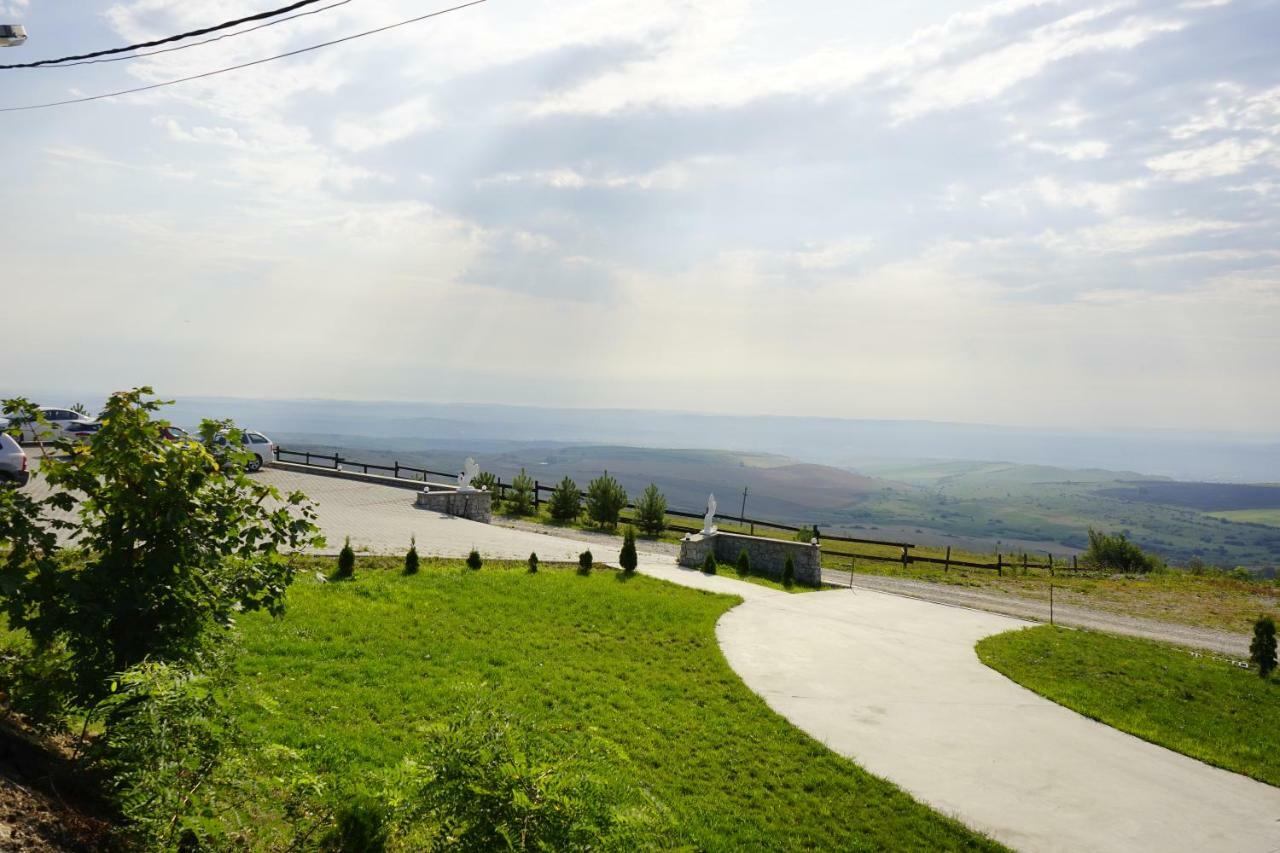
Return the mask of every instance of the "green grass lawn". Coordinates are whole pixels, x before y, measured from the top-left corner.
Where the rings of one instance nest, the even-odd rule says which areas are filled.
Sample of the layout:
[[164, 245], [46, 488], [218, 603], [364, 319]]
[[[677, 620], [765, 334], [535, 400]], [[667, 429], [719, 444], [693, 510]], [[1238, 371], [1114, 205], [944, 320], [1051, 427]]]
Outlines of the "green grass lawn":
[[1167, 748], [1280, 787], [1280, 679], [1261, 680], [1255, 672], [1164, 644], [1091, 632], [1042, 626], [987, 637], [976, 645], [980, 660], [1025, 687], [1084, 715]]
[[[402, 577], [396, 560], [361, 557], [353, 581], [322, 584], [313, 579], [315, 569], [332, 570], [331, 561], [311, 560], [290, 592], [288, 612], [280, 619], [252, 613], [242, 618], [243, 648], [238, 664], [237, 707], [251, 735], [296, 750], [304, 762], [326, 774], [360, 775], [394, 766], [413, 751], [425, 727], [480, 702], [530, 720], [557, 750], [573, 751], [596, 739], [608, 741], [608, 775], [656, 796], [689, 844], [705, 850], [823, 849], [1000, 849], [997, 845], [940, 815], [823, 747], [773, 712], [730, 670], [715, 641], [714, 624], [738, 599], [695, 591], [640, 576], [624, 580], [616, 572], [598, 570], [584, 577], [565, 567], [546, 566], [532, 576], [522, 563], [488, 564], [473, 573], [456, 562], [425, 561], [419, 576]], [[259, 810], [268, 822], [274, 802], [269, 771], [263, 770]]]

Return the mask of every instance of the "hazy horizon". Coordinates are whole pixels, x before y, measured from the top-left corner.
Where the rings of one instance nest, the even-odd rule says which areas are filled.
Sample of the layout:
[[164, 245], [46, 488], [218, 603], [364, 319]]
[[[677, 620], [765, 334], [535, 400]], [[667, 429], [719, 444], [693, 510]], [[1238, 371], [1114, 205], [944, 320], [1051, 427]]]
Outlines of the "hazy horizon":
[[[6, 328], [10, 369], [31, 387], [125, 387], [144, 375], [165, 394], [293, 398], [429, 398], [478, 403], [981, 424], [1264, 433], [1280, 421], [1274, 374], [1280, 362], [1280, 70], [1272, 38], [1280, 11], [1270, 0], [1156, 2], [920, 0], [870, 7], [815, 2], [534, 0], [489, 3], [328, 49], [136, 95], [44, 110], [0, 113], [0, 156], [6, 164], [5, 204], [0, 209], [6, 309], [24, 320]], [[5, 71], [1, 108], [152, 84], [269, 56], [432, 11], [415, 0], [364, 0], [230, 39], [126, 62]], [[4, 61], [36, 60], [163, 36], [259, 9], [249, 0], [197, 4], [168, 0], [0, 0], [0, 18], [26, 25], [30, 39]]]

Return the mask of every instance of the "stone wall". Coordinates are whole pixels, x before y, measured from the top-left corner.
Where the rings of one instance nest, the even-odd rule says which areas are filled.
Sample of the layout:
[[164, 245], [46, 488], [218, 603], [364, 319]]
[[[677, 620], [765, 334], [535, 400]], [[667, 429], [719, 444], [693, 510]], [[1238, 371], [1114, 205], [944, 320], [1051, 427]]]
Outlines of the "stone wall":
[[469, 519], [483, 523], [490, 523], [492, 514], [491, 495], [488, 491], [462, 491], [446, 487], [437, 487], [436, 491], [419, 491], [415, 504], [419, 508]]
[[816, 544], [722, 532], [718, 532], [709, 536], [698, 534], [688, 535], [682, 540], [679, 563], [687, 567], [700, 568], [709, 552], [713, 552], [718, 563], [735, 564], [740, 551], [745, 548], [751, 561], [752, 573], [781, 581], [787, 555], [791, 555], [795, 568], [796, 583], [818, 587], [821, 583], [820, 545]]

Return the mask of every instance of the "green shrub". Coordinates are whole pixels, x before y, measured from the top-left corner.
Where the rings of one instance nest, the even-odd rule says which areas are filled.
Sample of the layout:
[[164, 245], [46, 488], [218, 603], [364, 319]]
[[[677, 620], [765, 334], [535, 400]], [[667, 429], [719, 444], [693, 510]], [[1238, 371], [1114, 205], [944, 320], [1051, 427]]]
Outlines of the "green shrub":
[[466, 565], [472, 570], [479, 570], [483, 564], [482, 559], [477, 549], [472, 549], [469, 554], [466, 560]]
[[[203, 443], [166, 441], [159, 430], [166, 422], [152, 417], [164, 404], [151, 398], [151, 389], [144, 387], [113, 394], [106, 404], [102, 426], [92, 442], [43, 459], [38, 474], [47, 480], [53, 494], [37, 502], [8, 489], [0, 500], [0, 538], [7, 546], [0, 559], [0, 607], [10, 630], [26, 632], [35, 655], [61, 654], [72, 694], [66, 700], [87, 710], [107, 696], [111, 676], [149, 660], [192, 666], [213, 642], [225, 638], [238, 613], [262, 609], [278, 615], [294, 569], [281, 553], [319, 546], [314, 510], [302, 493], [285, 494], [245, 475], [240, 465], [218, 466], [207, 449], [230, 424], [205, 420], [199, 429]], [[79, 550], [61, 559], [46, 514], [72, 515]], [[26, 410], [26, 401], [8, 400], [5, 410]]]
[[708, 552], [704, 560], [702, 567], [702, 571], [706, 574], [713, 575], [717, 573], [717, 562], [714, 553]]
[[530, 515], [535, 509], [535, 484], [522, 467], [520, 474], [513, 479], [505, 504], [507, 513], [519, 516]]
[[750, 559], [749, 554], [746, 548], [741, 548], [736, 561], [736, 570], [739, 575], [744, 577], [750, 575], [751, 571]]
[[589, 574], [593, 565], [593, 556], [590, 550], [586, 550], [579, 555], [579, 568], [578, 570], [580, 574]]
[[581, 513], [581, 506], [582, 498], [581, 493], [575, 481], [566, 475], [552, 492], [549, 501], [549, 511], [552, 519], [561, 523], [568, 523], [577, 519]]
[[630, 574], [635, 571], [638, 564], [638, 559], [635, 542], [635, 532], [633, 528], [628, 525], [624, 532], [624, 542], [619, 557], [619, 564], [626, 574]]
[[411, 547], [406, 555], [404, 563], [404, 574], [411, 575], [418, 573], [420, 560], [419, 555], [416, 549], [416, 537], [411, 537]]
[[816, 527], [801, 527], [793, 536], [793, 540], [805, 543], [811, 542], [817, 535], [817, 531]]
[[[497, 712], [474, 713], [429, 732], [421, 755], [408, 766], [417, 770], [414, 788], [401, 793], [407, 809], [401, 825], [423, 824], [433, 833], [428, 848], [435, 851], [577, 851], [637, 849], [665, 833], [652, 814], [625, 801], [635, 799], [621, 786], [607, 784], [580, 753], [546, 748], [534, 738], [533, 729]], [[667, 838], [658, 850], [676, 846]]]
[[529, 573], [537, 573], [539, 565], [539, 559], [535, 552], [531, 552], [528, 559], [528, 569]]
[[612, 527], [616, 526], [622, 509], [626, 506], [627, 496], [620, 484], [606, 472], [588, 484], [586, 503], [588, 517], [598, 525]]
[[794, 560], [791, 554], [787, 554], [783, 569], [782, 580], [783, 586], [789, 589], [793, 587], [795, 582], [795, 569]]
[[491, 472], [483, 471], [472, 478], [471, 485], [477, 489], [483, 489], [491, 494], [491, 505], [493, 510], [497, 511], [500, 505], [502, 496], [498, 484], [498, 478]]
[[1087, 567], [1098, 570], [1125, 573], [1146, 573], [1163, 567], [1163, 563], [1156, 557], [1144, 553], [1138, 545], [1129, 541], [1124, 533], [1108, 534], [1089, 528], [1089, 547], [1081, 559]]
[[1251, 662], [1259, 668], [1259, 673], [1262, 678], [1266, 679], [1277, 666], [1277, 652], [1276, 627], [1272, 618], [1265, 616], [1256, 621], [1254, 628], [1254, 634], [1250, 647]]
[[386, 850], [393, 830], [391, 809], [378, 799], [366, 794], [343, 803], [336, 809], [333, 825], [321, 840], [320, 849], [334, 851], [338, 853], [382, 853]]
[[337, 569], [334, 574], [334, 578], [339, 579], [349, 579], [353, 577], [356, 559], [355, 553], [351, 547], [349, 537], [345, 538], [344, 545], [339, 554], [337, 560]]
[[665, 527], [665, 517], [667, 509], [667, 502], [664, 495], [660, 492], [655, 484], [651, 483], [644, 491], [636, 504], [635, 513], [636, 522], [644, 533], [653, 536], [659, 535]]

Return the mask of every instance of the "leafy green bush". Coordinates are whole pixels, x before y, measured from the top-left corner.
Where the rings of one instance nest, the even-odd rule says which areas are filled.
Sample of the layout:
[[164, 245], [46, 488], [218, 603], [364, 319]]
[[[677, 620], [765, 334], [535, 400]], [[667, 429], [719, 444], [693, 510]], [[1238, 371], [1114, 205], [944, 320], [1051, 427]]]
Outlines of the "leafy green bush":
[[627, 792], [606, 783], [578, 753], [544, 749], [535, 739], [530, 728], [496, 712], [474, 713], [430, 732], [421, 756], [409, 766], [415, 773], [413, 789], [402, 796], [406, 806], [401, 825], [426, 824], [432, 834], [425, 846], [434, 851], [585, 851], [641, 848], [645, 837], [654, 838], [664, 834], [652, 815], [634, 807], [620, 808], [618, 801], [630, 799]]
[[751, 567], [749, 554], [746, 548], [741, 548], [736, 561], [736, 570], [739, 575], [744, 577], [750, 575], [751, 571]]
[[651, 483], [644, 491], [636, 505], [635, 514], [636, 522], [644, 533], [653, 536], [659, 535], [665, 528], [665, 517], [667, 509], [667, 502], [664, 495], [660, 492], [655, 484]]
[[469, 554], [466, 560], [466, 564], [470, 570], [479, 570], [483, 564], [482, 559], [477, 549], [472, 549]]
[[588, 517], [595, 523], [602, 526], [616, 527], [622, 509], [626, 506], [627, 500], [626, 492], [615, 479], [606, 472], [588, 484], [586, 503]]
[[788, 554], [785, 560], [783, 569], [782, 582], [784, 586], [789, 589], [793, 587], [795, 582], [795, 566], [793, 556]]
[[702, 567], [702, 571], [706, 574], [713, 575], [717, 573], [718, 568], [716, 559], [714, 553], [708, 552], [704, 560]]
[[535, 484], [522, 467], [519, 474], [513, 480], [505, 504], [507, 513], [519, 516], [524, 516], [533, 513], [535, 505]]
[[629, 524], [624, 531], [624, 542], [619, 557], [619, 564], [627, 575], [634, 572], [638, 564], [638, 557], [635, 542], [635, 531]]
[[535, 552], [531, 552], [528, 559], [528, 569], [529, 573], [537, 573], [539, 565], [539, 559]]
[[420, 559], [416, 547], [416, 537], [411, 536], [411, 547], [406, 555], [404, 565], [404, 574], [409, 575], [418, 574]]
[[1260, 676], [1265, 679], [1275, 670], [1277, 663], [1277, 652], [1276, 629], [1275, 622], [1269, 617], [1265, 616], [1256, 621], [1254, 628], [1254, 634], [1250, 647], [1251, 662], [1258, 667]]
[[552, 492], [549, 501], [549, 511], [552, 519], [561, 523], [568, 523], [577, 519], [581, 513], [581, 493], [575, 481], [566, 475]]
[[334, 574], [334, 578], [339, 579], [349, 579], [353, 577], [356, 559], [355, 553], [351, 547], [349, 537], [345, 538], [343, 547], [340, 551], [337, 560], [337, 569]]
[[580, 574], [589, 574], [593, 565], [593, 556], [590, 550], [586, 550], [579, 555], [579, 568], [578, 570]]
[[817, 535], [817, 531], [816, 527], [801, 527], [793, 536], [793, 540], [805, 543], [811, 542]]
[[333, 824], [322, 838], [320, 849], [336, 851], [340, 853], [381, 853], [387, 849], [393, 830], [391, 809], [379, 798], [365, 794], [356, 796], [351, 800], [339, 805], [334, 816]]
[[[87, 709], [108, 695], [109, 677], [146, 661], [191, 665], [231, 626], [236, 613], [261, 609], [280, 614], [294, 569], [281, 553], [323, 544], [314, 524], [315, 511], [302, 493], [285, 494], [244, 474], [241, 465], [219, 465], [208, 449], [229, 424], [205, 420], [199, 431], [203, 443], [166, 441], [160, 434], [165, 422], [151, 417], [162, 405], [146, 387], [116, 393], [107, 401], [102, 426], [91, 443], [64, 447], [65, 456], [44, 458], [40, 471], [52, 488], [52, 495], [40, 502], [8, 497], [0, 499], [0, 535], [9, 549], [0, 562], [0, 600], [10, 628], [27, 632], [35, 655], [63, 654], [74, 693], [67, 699]], [[79, 553], [62, 561], [48, 534], [60, 528], [72, 534]], [[42, 520], [49, 510], [76, 515], [76, 521]], [[232, 446], [239, 447], [239, 433], [231, 430]]]
[[145, 662], [116, 675], [109, 683], [109, 694], [95, 710], [94, 718], [103, 722], [103, 735], [92, 742], [90, 757], [97, 771], [108, 779], [107, 793], [126, 822], [126, 832], [140, 849], [173, 849], [181, 836], [198, 836], [204, 829], [197, 806], [196, 792], [211, 779], [224, 753], [238, 745], [240, 737], [230, 713], [217, 697], [225, 686], [225, 671], [216, 666], [217, 678], [158, 662]]
[[1138, 545], [1129, 541], [1123, 533], [1109, 534], [1089, 528], [1089, 546], [1081, 561], [1090, 569], [1126, 573], [1145, 573], [1163, 568], [1163, 562], [1153, 555], [1145, 554]]

